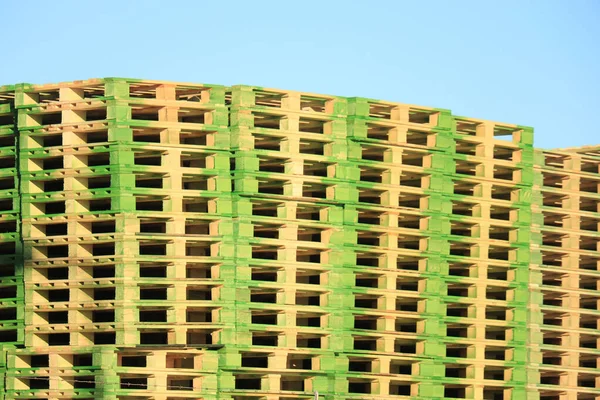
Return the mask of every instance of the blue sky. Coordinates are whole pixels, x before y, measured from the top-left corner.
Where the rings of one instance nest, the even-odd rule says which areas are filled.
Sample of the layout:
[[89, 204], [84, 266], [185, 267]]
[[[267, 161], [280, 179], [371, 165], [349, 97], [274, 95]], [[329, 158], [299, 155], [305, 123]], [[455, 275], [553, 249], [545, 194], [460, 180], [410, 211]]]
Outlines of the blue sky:
[[299, 1], [111, 1], [32, 1], [23, 2], [11, 1], [0, 2], [0, 14], [3, 18], [0, 84], [23, 82], [44, 83], [98, 77], [115, 76], [221, 84], [245, 84], [347, 96], [357, 96], [452, 109], [453, 114], [531, 126], [535, 128], [536, 146], [547, 148], [600, 144], [600, 129], [595, 123], [600, 115], [600, 2], [595, 0], [449, 1]]

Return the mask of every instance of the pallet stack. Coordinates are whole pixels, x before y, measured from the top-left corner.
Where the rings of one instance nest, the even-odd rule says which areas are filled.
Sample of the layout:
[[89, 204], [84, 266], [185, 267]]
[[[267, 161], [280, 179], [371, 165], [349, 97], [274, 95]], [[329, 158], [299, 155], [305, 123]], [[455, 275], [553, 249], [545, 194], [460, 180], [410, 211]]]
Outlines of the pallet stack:
[[448, 382], [445, 386], [445, 397], [492, 399], [496, 400], [536, 398], [536, 390], [531, 388], [527, 363], [534, 360], [529, 333], [529, 308], [533, 303], [529, 296], [531, 249], [531, 205], [533, 178], [533, 137], [531, 128], [456, 117], [453, 133], [454, 167], [450, 176], [453, 183], [453, 192], [449, 198], [450, 216], [450, 230], [447, 240], [449, 251], [447, 270], [443, 271], [446, 291], [443, 300], [445, 306], [446, 344], [445, 377]]
[[444, 336], [443, 311], [440, 295], [443, 285], [440, 274], [447, 250], [443, 244], [443, 236], [449, 225], [445, 198], [451, 189], [451, 183], [444, 173], [451, 165], [451, 120], [447, 111], [353, 97], [350, 101], [349, 116], [348, 158], [354, 167], [353, 175], [354, 197], [345, 206], [345, 228], [351, 239], [344, 268], [349, 271], [351, 284], [346, 295], [350, 304], [348, 334], [351, 338], [344, 352], [348, 363], [347, 383], [351, 398], [388, 398], [392, 396], [410, 396], [420, 398], [434, 398], [443, 396], [443, 379]]
[[[227, 254], [225, 242], [231, 239], [231, 192], [226, 110], [223, 88], [110, 79], [38, 86], [22, 85], [15, 90], [19, 135], [19, 157], [25, 266], [25, 347], [8, 355], [7, 394], [15, 398], [32, 395], [52, 398], [137, 396], [152, 393], [158, 398], [166, 398], [167, 394], [200, 391], [214, 397], [218, 389], [213, 365], [219, 356], [204, 353], [217, 339], [227, 321], [227, 312], [221, 313], [221, 267], [232, 270], [232, 256]], [[156, 367], [150, 373], [146, 366]]]
[[23, 343], [24, 337], [24, 315], [23, 257], [21, 227], [19, 223], [20, 213], [18, 158], [17, 131], [15, 125], [15, 86], [1, 86], [0, 91], [0, 359], [0, 394], [5, 388], [6, 356], [8, 350]]
[[539, 388], [543, 398], [561, 400], [584, 399], [599, 399], [600, 382], [600, 250], [598, 246], [600, 221], [600, 154], [597, 147], [591, 147], [537, 152], [534, 211], [537, 218], [535, 228], [539, 238], [538, 261], [531, 267], [537, 276], [535, 293], [539, 300], [540, 317], [536, 331], [539, 343]]
[[344, 202], [349, 197], [348, 164], [346, 157], [346, 118], [347, 101], [341, 98], [271, 90], [245, 86], [231, 87], [231, 132], [235, 188], [237, 320], [237, 338], [232, 349], [238, 361], [231, 395], [237, 399], [255, 399], [304, 398], [314, 392], [333, 395], [345, 392], [345, 380], [337, 373], [344, 370], [335, 354], [344, 350], [344, 333], [346, 310], [352, 306], [344, 292], [344, 285], [348, 285], [348, 274], [342, 269], [345, 255]]
[[600, 399], [599, 346], [600, 295], [598, 257], [600, 158], [597, 148], [551, 151], [534, 150], [531, 128], [455, 116], [445, 110], [360, 98], [348, 98], [243, 86], [222, 86], [110, 78], [46, 85], [0, 86], [0, 399], [189, 399], [266, 400], [333, 399], [545, 400]]

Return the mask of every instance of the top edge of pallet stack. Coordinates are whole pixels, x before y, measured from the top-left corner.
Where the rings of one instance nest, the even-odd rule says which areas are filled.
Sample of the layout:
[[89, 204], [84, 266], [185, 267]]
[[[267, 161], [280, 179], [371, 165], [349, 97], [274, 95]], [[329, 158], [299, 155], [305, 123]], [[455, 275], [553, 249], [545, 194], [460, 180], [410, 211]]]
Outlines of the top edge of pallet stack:
[[14, 92], [16, 87], [16, 85], [12, 84], [10, 85], [0, 85], [0, 94], [4, 94], [8, 92]]
[[532, 126], [517, 124], [513, 124], [499, 121], [495, 121], [487, 119], [482, 119], [464, 116], [452, 115], [453, 119], [458, 123], [463, 122], [467, 123], [486, 124], [494, 125], [499, 127], [506, 128], [511, 128], [517, 130], [521, 130], [534, 132], [534, 129]]
[[[532, 130], [530, 126], [512, 124], [453, 115], [449, 109], [440, 108], [355, 96], [349, 97], [281, 89], [252, 85], [237, 85], [229, 86], [203, 83], [181, 82], [161, 80], [151, 80], [121, 77], [107, 77], [42, 84], [22, 83], [0, 86], [0, 96], [12, 92], [42, 92], [46, 90], [55, 90], [63, 88], [80, 89], [91, 88], [108, 83], [123, 83], [142, 87], [155, 88], [162, 85], [188, 88], [205, 89], [218, 89], [223, 92], [232, 92], [238, 90], [245, 90], [253, 94], [280, 96], [304, 97], [313, 100], [335, 100], [345, 102], [350, 106], [347, 111], [349, 117], [362, 117], [378, 119], [377, 115], [381, 113], [388, 115], [395, 108], [399, 107], [406, 110], [429, 113], [441, 113], [457, 122], [463, 121], [478, 124], [482, 123], [509, 128]], [[218, 102], [227, 103], [221, 92]], [[260, 104], [252, 104], [252, 106], [260, 106]]]
[[600, 157], [600, 145], [584, 145], [582, 146], [573, 147], [550, 149], [540, 149], [544, 153], [566, 153], [571, 155], [574, 154], [578, 154], [582, 156], [586, 156]]
[[106, 77], [102, 78], [93, 78], [81, 80], [66, 81], [40, 84], [36, 83], [24, 82], [0, 86], [0, 91], [6, 88], [10, 88], [30, 90], [56, 89], [59, 88], [83, 88], [89, 86], [101, 85], [108, 82], [122, 82], [132, 84], [149, 85], [171, 85], [195, 87], [204, 87], [208, 88], [217, 87], [226, 87], [223, 85], [187, 82], [180, 82], [161, 80], [150, 80], [134, 78], [120, 77]]

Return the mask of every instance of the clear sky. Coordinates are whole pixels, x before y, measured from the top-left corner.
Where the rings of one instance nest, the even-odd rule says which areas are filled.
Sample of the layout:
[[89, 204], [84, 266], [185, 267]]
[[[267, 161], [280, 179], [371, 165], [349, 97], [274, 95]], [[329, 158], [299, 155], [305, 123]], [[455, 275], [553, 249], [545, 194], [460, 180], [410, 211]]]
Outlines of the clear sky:
[[0, 1], [2, 57], [0, 64], [0, 85], [21, 82], [42, 83], [111, 76], [221, 84], [245, 84], [347, 96], [357, 96], [452, 109], [453, 114], [531, 126], [535, 128], [536, 146], [550, 148], [600, 143], [600, 0], [587, 0], [384, 1], [285, 1], [140, 1], [126, 0], [78, 1], [56, 0], [7, 1]]

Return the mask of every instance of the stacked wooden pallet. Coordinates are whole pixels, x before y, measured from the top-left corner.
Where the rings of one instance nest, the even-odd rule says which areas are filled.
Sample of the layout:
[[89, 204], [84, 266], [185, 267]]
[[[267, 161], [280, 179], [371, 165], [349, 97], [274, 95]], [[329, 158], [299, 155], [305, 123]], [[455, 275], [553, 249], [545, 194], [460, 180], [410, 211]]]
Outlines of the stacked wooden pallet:
[[111, 78], [46, 85], [21, 84], [0, 89], [0, 399], [310, 399], [318, 391], [321, 399], [550, 399], [600, 399], [598, 339], [600, 300], [598, 249], [600, 158], [596, 147], [550, 152], [534, 150], [532, 128], [454, 116], [446, 110], [360, 98], [348, 98], [246, 86], [220, 86]]

